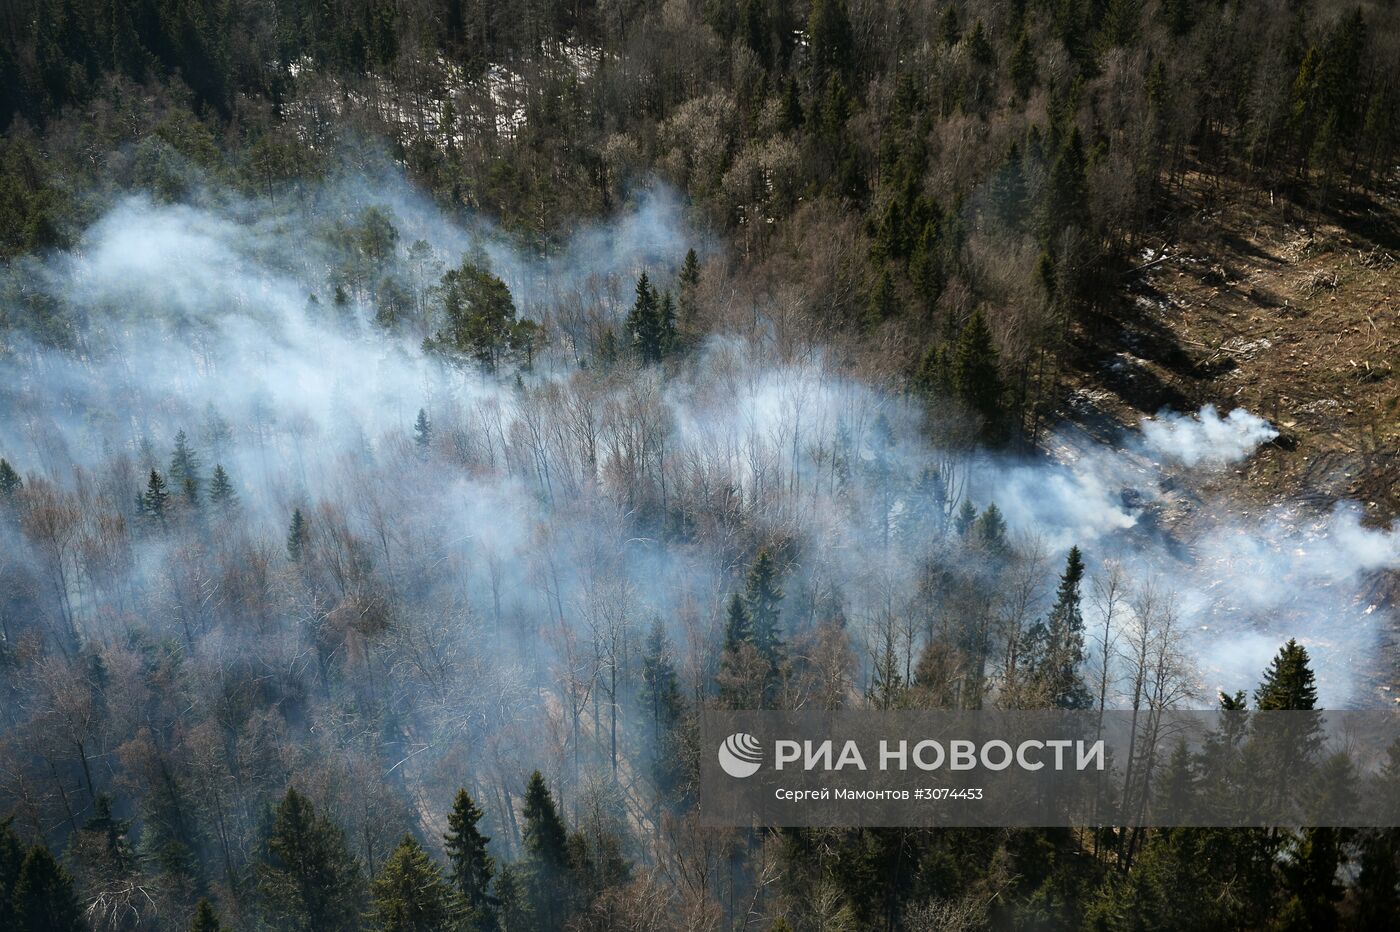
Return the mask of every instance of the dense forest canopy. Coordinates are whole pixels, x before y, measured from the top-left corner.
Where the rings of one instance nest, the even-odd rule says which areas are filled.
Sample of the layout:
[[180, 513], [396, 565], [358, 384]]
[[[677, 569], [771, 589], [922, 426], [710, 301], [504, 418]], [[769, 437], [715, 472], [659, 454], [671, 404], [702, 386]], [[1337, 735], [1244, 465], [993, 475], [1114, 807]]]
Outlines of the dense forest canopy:
[[[1400, 537], [1371, 502], [1239, 501], [1230, 482], [1261, 446], [1294, 441], [1259, 414], [1174, 396], [1161, 386], [1113, 383], [1146, 418], [1126, 431], [1075, 415], [1094, 346], [1114, 335], [1136, 271], [1162, 261], [1163, 234], [1249, 203], [1286, 223], [1299, 211], [1327, 211], [1385, 229], [1400, 151], [1400, 12], [1393, 3], [1154, 0], [666, 0], [9, 0], [0, 16], [0, 929], [571, 929], [1378, 928], [1400, 912], [1400, 841], [1392, 830], [712, 830], [696, 819], [696, 724], [700, 708], [1174, 708], [1296, 709], [1370, 703], [1390, 621], [1374, 580], [1400, 566]], [[1185, 782], [1248, 777], [1169, 751], [1122, 789], [1143, 799]], [[1332, 760], [1298, 776], [1352, 786]], [[1185, 514], [1203, 529], [1185, 543], [1170, 524]]]

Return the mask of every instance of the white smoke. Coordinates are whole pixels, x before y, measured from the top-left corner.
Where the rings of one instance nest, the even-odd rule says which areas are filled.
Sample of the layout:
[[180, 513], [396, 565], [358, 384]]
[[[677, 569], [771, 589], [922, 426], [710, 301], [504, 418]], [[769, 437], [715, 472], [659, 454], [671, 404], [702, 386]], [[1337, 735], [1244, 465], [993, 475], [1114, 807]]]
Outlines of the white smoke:
[[1241, 408], [1235, 409], [1222, 418], [1214, 405], [1206, 404], [1194, 416], [1167, 412], [1144, 420], [1140, 427], [1145, 449], [1166, 462], [1176, 462], [1191, 468], [1200, 465], [1225, 465], [1243, 460], [1262, 444], [1278, 437], [1278, 431], [1266, 420]]

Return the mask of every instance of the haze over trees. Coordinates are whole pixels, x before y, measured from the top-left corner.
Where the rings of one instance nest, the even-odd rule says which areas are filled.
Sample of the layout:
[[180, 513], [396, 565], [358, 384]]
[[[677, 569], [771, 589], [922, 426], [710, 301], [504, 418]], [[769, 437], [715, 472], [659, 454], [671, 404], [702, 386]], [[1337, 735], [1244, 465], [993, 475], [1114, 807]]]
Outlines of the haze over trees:
[[[12, 0], [0, 13], [0, 882], [0, 929], [608, 929], [1375, 928], [1396, 918], [1400, 847], [1394, 832], [1341, 830], [708, 830], [696, 822], [697, 711], [705, 707], [790, 709], [1163, 708], [1214, 703], [1218, 678], [1225, 707], [1306, 710], [1355, 691], [1349, 658], [1375, 648], [1355, 601], [1370, 564], [1345, 542], [1380, 540], [1339, 511], [1305, 550], [1272, 514], [1247, 523], [1221, 504], [1217, 538], [1188, 566], [1140, 503], [1198, 483], [1189, 469], [1129, 464], [1143, 437], [1059, 467], [1039, 458], [1084, 345], [1109, 329], [1147, 233], [1179, 221], [1186, 192], [1207, 204], [1351, 205], [1392, 184], [1400, 148], [1400, 13], [1386, 4], [1016, 3], [814, 0], [655, 3]], [[1168, 753], [1123, 790], [1133, 800], [1215, 778], [1211, 761]], [[1216, 599], [1236, 607], [1276, 657], [1232, 651], [1232, 631], [1200, 633]], [[1205, 412], [1175, 428], [1238, 441], [1217, 463], [1246, 457], [1265, 436]], [[1329, 651], [1309, 650], [1309, 622], [1342, 618]], [[1260, 535], [1280, 541], [1277, 554], [1231, 547]]]

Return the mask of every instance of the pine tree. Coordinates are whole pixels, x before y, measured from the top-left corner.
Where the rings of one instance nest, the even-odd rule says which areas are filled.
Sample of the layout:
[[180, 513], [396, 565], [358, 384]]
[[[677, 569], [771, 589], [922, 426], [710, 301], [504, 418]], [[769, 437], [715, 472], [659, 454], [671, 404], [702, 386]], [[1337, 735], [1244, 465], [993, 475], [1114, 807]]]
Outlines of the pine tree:
[[169, 501], [169, 493], [164, 479], [155, 470], [151, 470], [149, 474], [148, 483], [146, 491], [140, 500], [142, 513], [148, 518], [164, 525]]
[[71, 878], [45, 846], [36, 845], [29, 849], [22, 862], [10, 896], [13, 932], [84, 932], [86, 928]]
[[335, 932], [357, 928], [363, 897], [362, 880], [358, 863], [348, 850], [342, 831], [327, 818], [317, 813], [308, 799], [291, 787], [277, 807], [265, 841], [263, 855], [256, 867], [259, 890], [269, 918], [276, 927], [306, 932]]
[[220, 921], [217, 913], [208, 899], [200, 899], [197, 905], [190, 928], [190, 932], [225, 932], [225, 928]]
[[220, 464], [216, 464], [211, 480], [209, 501], [218, 509], [225, 512], [230, 511], [237, 506], [237, 494], [225, 470]]
[[495, 869], [495, 862], [488, 852], [489, 837], [483, 835], [477, 826], [484, 814], [463, 787], [456, 795], [452, 809], [448, 816], [448, 830], [444, 836], [444, 848], [449, 864], [451, 882], [468, 913], [467, 924], [470, 929], [484, 930], [493, 928], [495, 919], [495, 902], [488, 892]]
[[950, 376], [955, 394], [972, 412], [980, 416], [988, 439], [1000, 438], [1003, 416], [1001, 406], [1003, 391], [998, 365], [998, 354], [990, 331], [980, 310], [975, 310], [962, 330], [952, 355]]
[[300, 509], [295, 508], [289, 526], [286, 544], [287, 553], [290, 560], [294, 563], [300, 562], [303, 558], [305, 546], [309, 539], [309, 528]]
[[6, 459], [0, 457], [0, 497], [11, 498], [23, 487], [23, 481], [17, 472]]
[[425, 409], [420, 408], [414, 426], [414, 437], [415, 443], [421, 452], [426, 452], [431, 445], [433, 437], [433, 431], [431, 423]]
[[369, 917], [374, 928], [380, 932], [446, 932], [456, 928], [451, 906], [452, 890], [443, 880], [439, 868], [416, 841], [406, 834], [371, 885], [371, 906]]

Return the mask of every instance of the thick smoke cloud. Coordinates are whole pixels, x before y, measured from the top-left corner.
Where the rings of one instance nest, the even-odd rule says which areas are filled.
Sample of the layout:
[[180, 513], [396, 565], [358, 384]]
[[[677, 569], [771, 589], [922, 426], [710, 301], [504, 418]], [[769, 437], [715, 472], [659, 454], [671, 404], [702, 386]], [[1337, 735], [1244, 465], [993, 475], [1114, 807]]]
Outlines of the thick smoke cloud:
[[[1246, 517], [1200, 489], [1200, 471], [1242, 460], [1277, 434], [1266, 421], [1243, 410], [1159, 415], [1112, 447], [1051, 444], [1072, 452], [1052, 462], [962, 452], [927, 441], [922, 410], [839, 371], [816, 352], [805, 361], [773, 361], [768, 347], [716, 334], [666, 380], [655, 370], [625, 370], [599, 381], [578, 366], [595, 355], [584, 322], [620, 322], [640, 268], [668, 285], [691, 237], [674, 195], [654, 191], [612, 223], [579, 231], [543, 260], [511, 246], [485, 223], [462, 230], [397, 181], [343, 182], [286, 205], [215, 198], [193, 206], [124, 200], [90, 228], [75, 249], [26, 274], [86, 324], [68, 349], [23, 341], [0, 356], [0, 453], [33, 477], [67, 488], [95, 484], [107, 507], [128, 511], [150, 468], [164, 469], [176, 431], [185, 429], [209, 471], [217, 461], [234, 477], [249, 524], [275, 554], [294, 506], [362, 541], [386, 587], [448, 630], [433, 637], [468, 645], [436, 700], [463, 729], [537, 728], [567, 700], [566, 676], [621, 627], [637, 642], [655, 618], [667, 625], [697, 683], [712, 675], [725, 596], [738, 586], [755, 543], [785, 539], [796, 547], [785, 612], [791, 635], [838, 615], [864, 668], [892, 615], [957, 615], [958, 606], [930, 609], [918, 568], [956, 545], [940, 531], [963, 499], [1000, 508], [1017, 543], [1044, 558], [1036, 599], [1042, 611], [1068, 546], [1083, 547], [1095, 572], [1111, 560], [1174, 593], [1195, 671], [1196, 703], [1211, 703], [1215, 689], [1250, 688], [1282, 640], [1293, 635], [1312, 647], [1326, 704], [1373, 704], [1366, 682], [1384, 614], [1358, 600], [1366, 573], [1400, 565], [1398, 533], [1363, 528], [1352, 509], [1314, 517], [1283, 503], [1262, 517]], [[330, 299], [348, 261], [337, 230], [372, 207], [384, 212], [399, 234], [386, 266], [414, 288], [410, 245], [427, 242], [435, 276], [478, 249], [510, 285], [523, 311], [546, 325], [550, 345], [518, 383], [445, 362], [422, 349], [423, 327], [379, 328], [372, 290], [364, 286], [340, 309]], [[181, 554], [170, 536], [134, 534], [133, 589], [158, 589]], [[106, 638], [112, 586], [95, 581], [75, 592], [75, 623], [90, 638]], [[412, 427], [421, 408], [434, 425], [431, 454], [416, 452]], [[941, 492], [934, 520], [918, 480], [937, 466]], [[1170, 518], [1186, 506], [1196, 510], [1187, 539]]]
[[1145, 449], [1159, 456], [1163, 461], [1180, 463], [1188, 467], [1203, 465], [1221, 465], [1236, 462], [1248, 456], [1260, 445], [1276, 438], [1279, 434], [1266, 420], [1243, 409], [1235, 409], [1222, 418], [1214, 406], [1209, 404], [1193, 415], [1166, 413], [1156, 418], [1145, 419], [1140, 428]]

